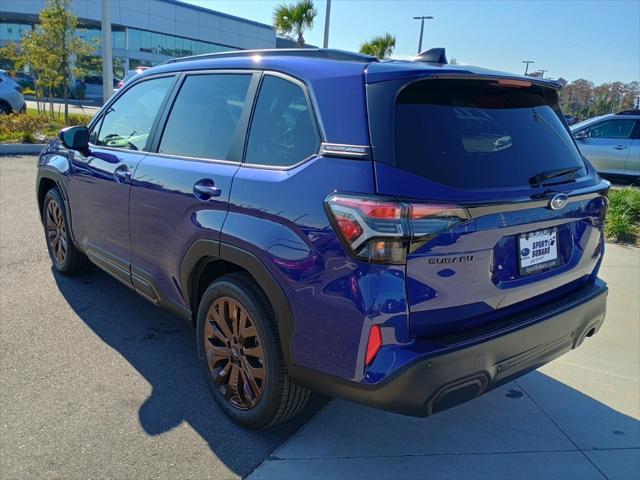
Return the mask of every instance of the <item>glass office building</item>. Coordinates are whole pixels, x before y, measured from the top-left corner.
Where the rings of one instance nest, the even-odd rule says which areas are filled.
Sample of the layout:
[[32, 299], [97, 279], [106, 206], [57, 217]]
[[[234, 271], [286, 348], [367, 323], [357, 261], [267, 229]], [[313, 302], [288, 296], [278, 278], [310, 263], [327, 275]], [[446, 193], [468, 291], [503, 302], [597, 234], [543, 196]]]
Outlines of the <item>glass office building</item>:
[[[192, 5], [176, 0], [111, 0], [112, 43], [114, 63], [114, 75], [121, 78], [127, 70], [132, 70], [139, 66], [151, 66], [164, 62], [169, 58], [241, 49], [276, 48], [276, 36], [271, 26]], [[0, 45], [13, 41], [19, 41], [25, 33], [37, 27], [39, 11], [46, 5], [46, 0], [1, 0], [0, 5]], [[101, 0], [72, 0], [72, 7], [78, 18], [78, 36], [97, 44], [96, 55], [101, 56]]]

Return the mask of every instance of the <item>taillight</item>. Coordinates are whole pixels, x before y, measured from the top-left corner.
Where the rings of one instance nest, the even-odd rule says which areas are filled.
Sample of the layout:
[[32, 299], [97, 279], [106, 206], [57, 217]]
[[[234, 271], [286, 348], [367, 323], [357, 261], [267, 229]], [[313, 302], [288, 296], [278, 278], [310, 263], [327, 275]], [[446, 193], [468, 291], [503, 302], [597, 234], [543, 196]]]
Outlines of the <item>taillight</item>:
[[336, 231], [351, 255], [359, 259], [374, 263], [402, 264], [406, 262], [406, 253], [437, 235], [469, 219], [469, 212], [460, 206], [448, 204], [435, 204], [414, 203], [379, 197], [374, 197], [332, 194], [326, 200], [328, 214]]

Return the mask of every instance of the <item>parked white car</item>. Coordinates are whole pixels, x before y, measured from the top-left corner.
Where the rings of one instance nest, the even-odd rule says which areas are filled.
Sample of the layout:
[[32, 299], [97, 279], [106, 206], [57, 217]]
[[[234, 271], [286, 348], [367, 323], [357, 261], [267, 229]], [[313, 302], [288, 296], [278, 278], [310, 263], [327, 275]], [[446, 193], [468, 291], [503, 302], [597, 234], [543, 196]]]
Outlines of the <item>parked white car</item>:
[[26, 111], [26, 103], [23, 96], [23, 88], [11, 78], [6, 71], [0, 69], [0, 114], [19, 113]]
[[640, 177], [640, 110], [629, 110], [623, 112], [596, 117], [581, 122], [570, 127], [572, 133], [581, 152], [592, 164], [597, 171], [604, 174]]

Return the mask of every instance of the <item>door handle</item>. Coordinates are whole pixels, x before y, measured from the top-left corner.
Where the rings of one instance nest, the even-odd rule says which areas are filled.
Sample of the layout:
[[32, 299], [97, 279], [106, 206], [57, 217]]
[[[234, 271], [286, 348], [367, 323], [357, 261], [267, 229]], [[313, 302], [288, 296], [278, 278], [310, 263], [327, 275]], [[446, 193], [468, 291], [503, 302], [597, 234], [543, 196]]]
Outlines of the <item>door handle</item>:
[[622, 150], [628, 148], [624, 145], [619, 144], [619, 145], [614, 146], [614, 149], [618, 150]]
[[204, 179], [206, 180], [201, 180], [194, 185], [193, 189], [194, 195], [198, 198], [202, 200], [208, 200], [214, 197], [218, 197], [222, 194], [222, 189], [215, 186], [213, 181], [209, 179]]
[[125, 183], [129, 181], [132, 175], [131, 171], [129, 169], [126, 165], [119, 165], [121, 166], [117, 167], [114, 173], [116, 178], [116, 181], [121, 182], [125, 182]]

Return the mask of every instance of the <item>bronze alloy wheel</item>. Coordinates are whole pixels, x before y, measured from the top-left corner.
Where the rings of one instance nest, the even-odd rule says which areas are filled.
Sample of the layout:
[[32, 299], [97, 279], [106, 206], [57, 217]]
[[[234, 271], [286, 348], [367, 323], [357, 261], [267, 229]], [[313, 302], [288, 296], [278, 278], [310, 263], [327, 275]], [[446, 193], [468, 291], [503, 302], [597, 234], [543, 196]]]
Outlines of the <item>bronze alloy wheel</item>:
[[252, 319], [245, 308], [237, 301], [230, 297], [220, 297], [213, 302], [209, 309], [205, 320], [204, 343], [206, 358], [213, 381], [224, 398], [235, 407], [241, 410], [251, 409], [258, 403], [263, 393], [266, 382], [266, 370], [264, 364], [264, 355], [263, 344]]
[[67, 236], [62, 209], [60, 205], [55, 199], [51, 199], [47, 204], [46, 221], [47, 240], [52, 253], [58, 263], [63, 264], [67, 254]]

